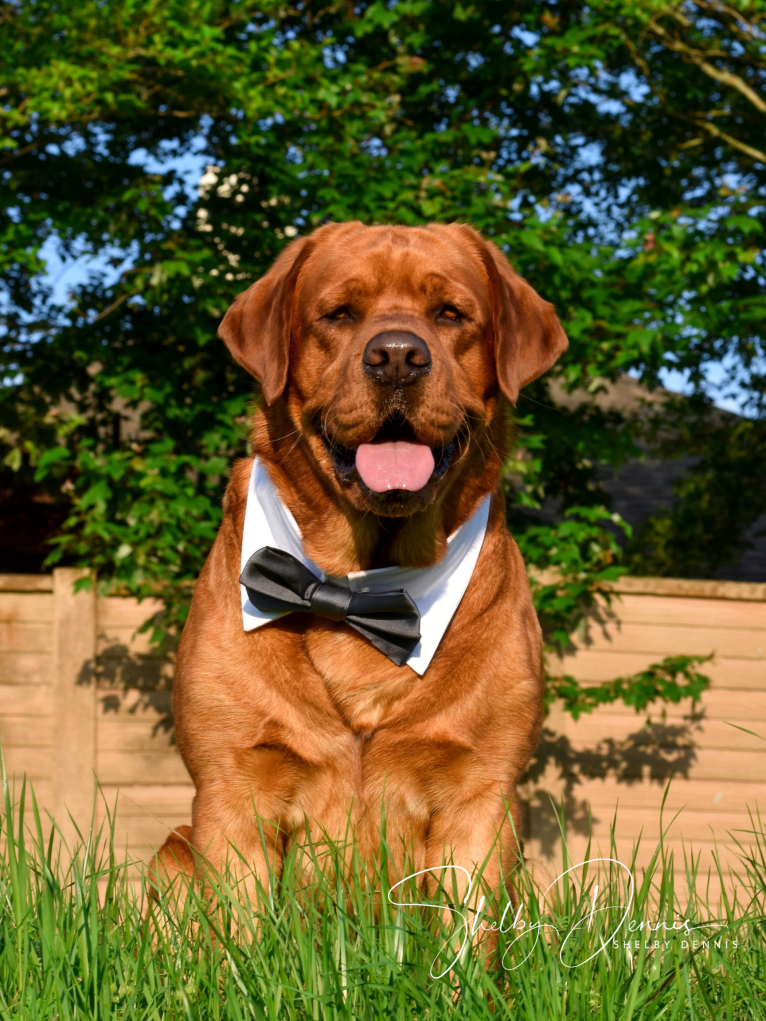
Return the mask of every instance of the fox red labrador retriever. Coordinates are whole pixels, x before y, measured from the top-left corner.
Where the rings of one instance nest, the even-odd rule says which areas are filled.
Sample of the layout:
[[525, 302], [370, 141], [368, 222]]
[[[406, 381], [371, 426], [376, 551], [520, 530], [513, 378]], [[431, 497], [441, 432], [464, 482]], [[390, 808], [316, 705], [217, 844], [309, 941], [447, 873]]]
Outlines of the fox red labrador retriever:
[[368, 226], [353, 222], [327, 225], [289, 245], [266, 275], [235, 300], [218, 331], [236, 360], [259, 381], [263, 396], [252, 425], [254, 458], [236, 462], [226, 494], [224, 520], [197, 586], [178, 657], [173, 701], [178, 745], [196, 789], [190, 826], [173, 833], [159, 853], [158, 868], [191, 875], [200, 858], [219, 868], [235, 847], [249, 891], [279, 865], [290, 841], [345, 837], [350, 817], [362, 854], [375, 854], [383, 808], [389, 847], [409, 849], [419, 870], [451, 860], [471, 871], [496, 846], [484, 876], [498, 885], [519, 852], [507, 806], [518, 830], [515, 789], [539, 738], [542, 692], [541, 636], [519, 550], [506, 529], [500, 475], [509, 448], [508, 404], [515, 405], [520, 389], [549, 368], [568, 344], [554, 311], [509, 265], [500, 250], [466, 225]]

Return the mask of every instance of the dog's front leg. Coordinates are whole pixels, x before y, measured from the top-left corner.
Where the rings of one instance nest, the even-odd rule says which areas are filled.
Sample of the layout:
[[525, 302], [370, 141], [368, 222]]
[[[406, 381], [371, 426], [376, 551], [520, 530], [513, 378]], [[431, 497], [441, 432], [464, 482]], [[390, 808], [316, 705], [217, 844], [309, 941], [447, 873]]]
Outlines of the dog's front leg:
[[256, 904], [264, 894], [268, 896], [280, 874], [286, 837], [292, 827], [292, 805], [300, 771], [287, 750], [271, 747], [258, 747], [247, 749], [229, 749], [199, 783], [192, 807], [192, 843], [201, 861], [197, 872], [209, 871], [211, 882], [220, 882], [236, 891], [238, 899]]
[[221, 885], [223, 889], [230, 888], [240, 900], [256, 905], [263, 894], [268, 895], [280, 873], [282, 861], [282, 837], [278, 821], [263, 819], [254, 809], [252, 799], [227, 797], [222, 804], [214, 792], [202, 787], [194, 798], [193, 813], [192, 841], [198, 856], [197, 872], [208, 884]]
[[426, 853], [429, 892], [431, 896], [441, 886], [452, 905], [452, 910], [445, 911], [445, 922], [454, 928], [455, 910], [461, 912], [465, 922], [455, 941], [455, 953], [467, 951], [469, 943], [482, 944], [488, 952], [496, 941], [494, 923], [500, 918], [509, 898], [515, 903], [516, 898], [513, 886], [513, 875], [523, 858], [519, 835], [521, 816], [515, 800], [507, 802], [495, 789], [473, 798], [444, 806], [433, 814], [428, 834]]
[[249, 931], [252, 923], [244, 921], [273, 890], [273, 884], [281, 869], [284, 834], [278, 822], [259, 815], [252, 793], [241, 782], [211, 782], [198, 788], [192, 807], [193, 827], [184, 826], [173, 832], [157, 854], [149, 872], [151, 905], [164, 904], [178, 917], [184, 916], [184, 906], [191, 887], [196, 886], [208, 912], [223, 908], [224, 927], [231, 925], [238, 931]]

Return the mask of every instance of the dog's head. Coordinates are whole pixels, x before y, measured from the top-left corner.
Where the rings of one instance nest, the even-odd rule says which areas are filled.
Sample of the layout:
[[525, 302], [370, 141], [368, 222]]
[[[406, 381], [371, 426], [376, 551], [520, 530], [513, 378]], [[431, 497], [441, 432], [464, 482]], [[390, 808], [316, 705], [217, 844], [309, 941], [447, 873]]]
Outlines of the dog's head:
[[515, 405], [520, 389], [548, 369], [568, 344], [554, 310], [512, 269], [498, 248], [468, 226], [456, 224], [421, 227], [367, 227], [357, 222], [327, 225], [289, 245], [265, 276], [238, 297], [224, 318], [219, 331], [236, 360], [260, 381], [266, 406], [283, 405], [292, 428], [310, 447], [314, 463], [336, 490], [357, 510], [381, 517], [404, 517], [425, 509], [447, 491], [486, 439], [503, 397]]

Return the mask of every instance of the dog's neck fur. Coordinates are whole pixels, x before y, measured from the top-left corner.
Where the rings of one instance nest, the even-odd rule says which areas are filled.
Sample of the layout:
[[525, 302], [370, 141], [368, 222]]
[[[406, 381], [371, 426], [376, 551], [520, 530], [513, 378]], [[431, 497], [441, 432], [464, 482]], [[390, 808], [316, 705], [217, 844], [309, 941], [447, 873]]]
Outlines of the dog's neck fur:
[[428, 509], [408, 517], [380, 518], [353, 508], [319, 466], [308, 443], [292, 421], [283, 402], [279, 400], [272, 406], [259, 408], [254, 420], [253, 451], [266, 465], [280, 497], [293, 515], [300, 529], [306, 554], [329, 575], [341, 576], [357, 571], [392, 566], [423, 568], [437, 563], [445, 553], [447, 537], [469, 519], [484, 496], [496, 488], [508, 445], [508, 427], [501, 409], [479, 438], [474, 437], [467, 455], [463, 458], [452, 484]]

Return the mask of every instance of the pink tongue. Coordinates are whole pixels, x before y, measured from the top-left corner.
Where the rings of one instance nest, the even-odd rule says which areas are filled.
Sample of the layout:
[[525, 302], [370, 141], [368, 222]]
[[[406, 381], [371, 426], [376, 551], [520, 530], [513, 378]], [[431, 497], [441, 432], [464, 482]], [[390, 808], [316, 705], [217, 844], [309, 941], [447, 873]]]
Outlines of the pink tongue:
[[390, 490], [418, 491], [425, 486], [434, 470], [435, 464], [431, 449], [424, 444], [398, 441], [362, 444], [356, 451], [356, 466], [362, 480], [371, 491], [381, 493]]

